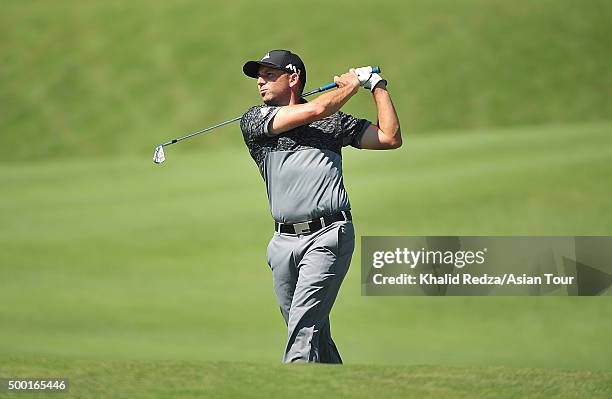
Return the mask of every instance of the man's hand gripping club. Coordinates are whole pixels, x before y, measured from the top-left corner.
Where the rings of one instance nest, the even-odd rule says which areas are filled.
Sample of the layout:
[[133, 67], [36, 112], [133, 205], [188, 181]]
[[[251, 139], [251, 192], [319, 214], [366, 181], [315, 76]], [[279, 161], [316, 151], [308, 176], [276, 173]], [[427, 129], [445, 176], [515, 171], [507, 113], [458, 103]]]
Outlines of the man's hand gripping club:
[[384, 82], [385, 86], [388, 82], [377, 73], [373, 73], [371, 65], [365, 67], [361, 67], [354, 70], [357, 75], [361, 86], [373, 92], [375, 88], [380, 82]]

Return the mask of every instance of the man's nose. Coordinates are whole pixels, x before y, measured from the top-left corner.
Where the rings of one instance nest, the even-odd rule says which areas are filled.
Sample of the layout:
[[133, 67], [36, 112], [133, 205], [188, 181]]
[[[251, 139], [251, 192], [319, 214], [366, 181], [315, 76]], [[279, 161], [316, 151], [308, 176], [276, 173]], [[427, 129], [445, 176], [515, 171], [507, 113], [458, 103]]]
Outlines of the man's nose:
[[257, 79], [257, 84], [261, 86], [262, 85], [266, 83], [264, 79], [260, 76]]

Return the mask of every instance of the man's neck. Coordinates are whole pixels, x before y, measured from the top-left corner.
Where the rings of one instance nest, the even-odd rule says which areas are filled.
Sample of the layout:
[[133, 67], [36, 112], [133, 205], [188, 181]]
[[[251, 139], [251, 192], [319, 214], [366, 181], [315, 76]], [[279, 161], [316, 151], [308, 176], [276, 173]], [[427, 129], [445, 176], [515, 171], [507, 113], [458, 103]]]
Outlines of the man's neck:
[[292, 92], [291, 95], [291, 97], [288, 105], [292, 105], [301, 104], [307, 103], [307, 102], [302, 96]]

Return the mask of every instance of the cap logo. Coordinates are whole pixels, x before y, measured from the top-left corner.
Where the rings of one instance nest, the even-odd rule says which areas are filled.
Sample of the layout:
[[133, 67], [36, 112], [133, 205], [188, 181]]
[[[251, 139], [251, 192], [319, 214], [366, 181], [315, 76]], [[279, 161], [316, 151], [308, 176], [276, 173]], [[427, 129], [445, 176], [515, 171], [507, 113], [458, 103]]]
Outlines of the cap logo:
[[268, 53], [260, 60], [262, 61], [267, 58], [270, 58], [270, 54]]
[[291, 64], [286, 65], [286, 67], [284, 68], [286, 68], [293, 71], [295, 73], [297, 73], [297, 69], [296, 66], [295, 66], [290, 63]]

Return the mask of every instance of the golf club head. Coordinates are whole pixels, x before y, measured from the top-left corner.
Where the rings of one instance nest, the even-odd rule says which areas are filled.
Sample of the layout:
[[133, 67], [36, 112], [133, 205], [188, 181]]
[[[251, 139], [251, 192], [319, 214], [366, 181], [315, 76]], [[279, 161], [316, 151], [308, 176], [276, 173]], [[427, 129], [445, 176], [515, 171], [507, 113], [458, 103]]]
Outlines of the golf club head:
[[160, 145], [156, 147], [153, 157], [153, 161], [157, 164], [160, 164], [164, 162], [165, 160], [165, 155], [164, 151], [163, 146]]

